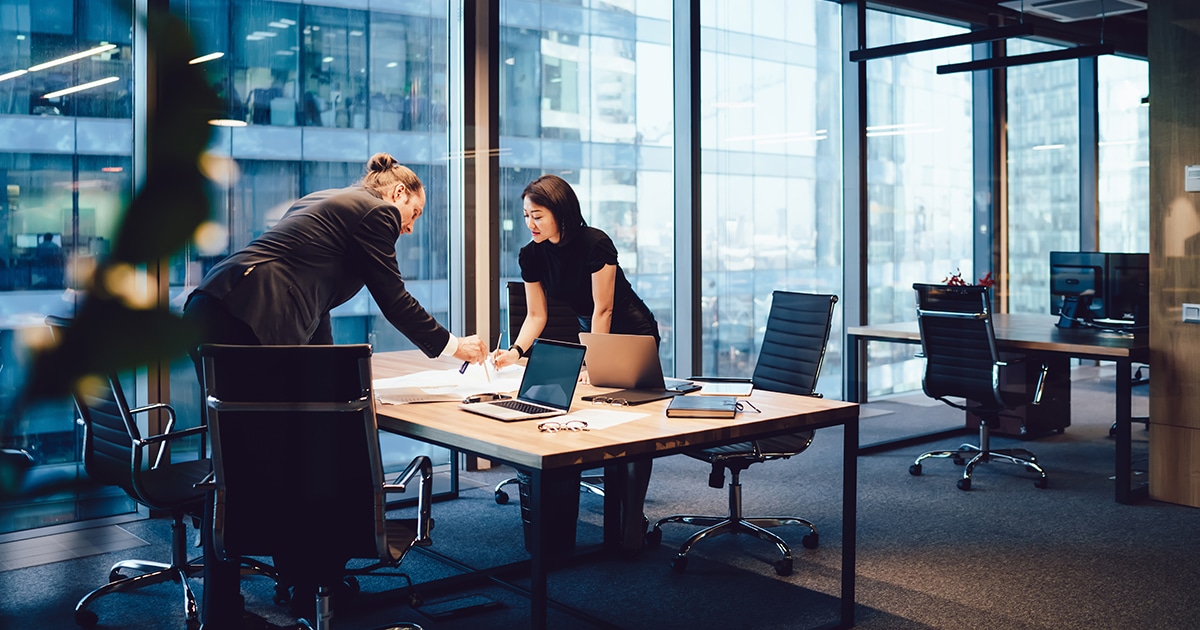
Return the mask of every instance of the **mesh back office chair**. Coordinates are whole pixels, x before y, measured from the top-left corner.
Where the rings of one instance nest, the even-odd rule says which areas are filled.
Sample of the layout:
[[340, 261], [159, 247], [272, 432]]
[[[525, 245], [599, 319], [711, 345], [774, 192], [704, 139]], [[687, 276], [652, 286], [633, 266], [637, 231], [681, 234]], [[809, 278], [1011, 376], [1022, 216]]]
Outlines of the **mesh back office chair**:
[[[920, 455], [909, 469], [913, 476], [922, 475], [922, 462], [929, 458], [951, 458], [957, 464], [964, 464], [965, 456], [974, 453], [957, 484], [962, 491], [971, 489], [972, 473], [977, 465], [996, 459], [1024, 466], [1029, 471], [1041, 475], [1034, 485], [1045, 489], [1048, 483], [1046, 472], [1037, 462], [1036, 455], [1025, 449], [991, 450], [988, 425], [995, 424], [1001, 413], [1026, 403], [1039, 404], [1048, 367], [1042, 364], [1036, 387], [1032, 392], [1016, 392], [1001, 388], [1002, 369], [1017, 365], [1021, 359], [1002, 360], [997, 348], [990, 311], [987, 286], [952, 286], [915, 283], [922, 350], [926, 363], [923, 387], [926, 394], [953, 407], [971, 411], [979, 417], [979, 445], [962, 444], [958, 450], [935, 450]], [[948, 398], [967, 399], [961, 404]]]
[[[765, 528], [799, 524], [810, 530], [801, 541], [806, 548], [816, 548], [820, 542], [816, 525], [799, 517], [747, 517], [742, 515], [740, 472], [754, 463], [791, 457], [807, 449], [813, 438], [812, 430], [798, 433], [686, 452], [688, 456], [713, 464], [708, 484], [717, 489], [723, 485], [725, 468], [730, 471], [729, 516], [674, 515], [660, 519], [646, 535], [647, 544], [655, 545], [661, 543], [661, 526], [667, 523], [684, 523], [706, 527], [683, 542], [671, 564], [672, 569], [683, 572], [687, 565], [687, 554], [694, 545], [703, 539], [727, 533], [746, 533], [776, 545], [783, 558], [774, 563], [775, 572], [782, 576], [790, 575], [793, 568], [791, 549], [783, 540]], [[815, 391], [830, 332], [837, 296], [775, 291], [758, 360], [752, 378], [755, 389], [819, 397]]]
[[[188, 559], [185, 517], [190, 515], [196, 523], [203, 509], [204, 491], [193, 487], [211, 472], [211, 460], [172, 461], [170, 446], [174, 441], [203, 434], [204, 427], [174, 431], [175, 411], [168, 405], [161, 403], [130, 409], [117, 374], [107, 374], [90, 384], [78, 386], [72, 395], [84, 433], [82, 457], [86, 472], [93, 482], [120, 487], [136, 502], [149, 508], [169, 512], [172, 517], [170, 563], [135, 560], [119, 561], [110, 568], [107, 583], [84, 596], [75, 606], [75, 622], [81, 626], [92, 627], [98, 623], [98, 616], [87, 607], [100, 596], [170, 580], [179, 581], [184, 591], [184, 613], [189, 629], [199, 626], [197, 605], [187, 578], [202, 572], [203, 564]], [[160, 409], [167, 414], [167, 423], [163, 434], [143, 437], [134, 415]], [[58, 343], [69, 333], [70, 319], [51, 316], [45, 320]]]
[[[346, 580], [345, 576], [396, 567], [414, 546], [429, 546], [432, 464], [427, 456], [416, 457], [396, 482], [385, 485], [373, 399], [369, 344], [333, 346], [257, 346], [203, 345], [200, 350], [213, 451], [215, 500], [214, 543], [220, 556], [302, 554], [304, 567], [317, 582], [315, 628], [332, 627], [331, 589]], [[385, 492], [403, 492], [406, 483], [419, 474], [416, 519], [385, 519]], [[347, 571], [349, 559], [370, 559], [371, 565]], [[410, 604], [420, 603], [410, 591]]]
[[[574, 343], [579, 343], [579, 318], [567, 304], [547, 296], [547, 322], [540, 337], [549, 339]], [[518, 334], [527, 313], [527, 305], [523, 282], [508, 282], [506, 286], [509, 302], [508, 332], [510, 340], [514, 340]], [[603, 496], [603, 476], [583, 476], [580, 481], [580, 490]], [[499, 482], [494, 489], [495, 502], [499, 504], [506, 504], [510, 497], [503, 487], [520, 482], [519, 477], [512, 477]]]

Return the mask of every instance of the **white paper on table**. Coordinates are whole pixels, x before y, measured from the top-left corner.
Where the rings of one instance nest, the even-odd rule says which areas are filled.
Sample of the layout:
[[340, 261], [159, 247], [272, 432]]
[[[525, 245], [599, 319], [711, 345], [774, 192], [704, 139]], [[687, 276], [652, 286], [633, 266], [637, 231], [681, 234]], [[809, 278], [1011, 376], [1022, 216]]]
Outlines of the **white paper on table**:
[[626, 411], [619, 411], [601, 408], [585, 409], [570, 413], [565, 416], [565, 421], [577, 420], [586, 421], [589, 430], [601, 430], [648, 416], [651, 414]]
[[524, 373], [524, 366], [518, 365], [507, 366], [500, 370], [493, 370], [483, 364], [470, 364], [465, 372], [460, 374], [458, 369], [430, 370], [394, 377], [375, 380], [373, 384], [376, 390], [403, 388], [418, 388], [430, 394], [451, 394], [464, 398], [471, 395], [487, 392], [512, 392], [518, 389]]

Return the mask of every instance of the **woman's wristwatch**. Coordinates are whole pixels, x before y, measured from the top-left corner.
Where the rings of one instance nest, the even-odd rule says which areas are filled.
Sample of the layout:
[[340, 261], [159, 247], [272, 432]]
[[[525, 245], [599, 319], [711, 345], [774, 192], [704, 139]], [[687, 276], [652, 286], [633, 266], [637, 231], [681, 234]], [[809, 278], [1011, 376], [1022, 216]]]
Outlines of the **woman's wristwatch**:
[[526, 354], [525, 350], [518, 345], [514, 344], [510, 346], [509, 350], [515, 350], [518, 354], [520, 358], [525, 358]]

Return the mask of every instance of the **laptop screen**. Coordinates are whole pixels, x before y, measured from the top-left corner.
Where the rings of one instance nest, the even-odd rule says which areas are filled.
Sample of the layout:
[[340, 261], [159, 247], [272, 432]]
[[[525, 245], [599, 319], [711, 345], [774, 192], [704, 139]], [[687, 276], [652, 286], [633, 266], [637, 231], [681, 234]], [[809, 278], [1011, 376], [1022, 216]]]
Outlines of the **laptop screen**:
[[569, 408], [575, 390], [586, 348], [581, 345], [542, 339], [538, 339], [533, 344], [518, 393], [518, 399], [563, 409]]

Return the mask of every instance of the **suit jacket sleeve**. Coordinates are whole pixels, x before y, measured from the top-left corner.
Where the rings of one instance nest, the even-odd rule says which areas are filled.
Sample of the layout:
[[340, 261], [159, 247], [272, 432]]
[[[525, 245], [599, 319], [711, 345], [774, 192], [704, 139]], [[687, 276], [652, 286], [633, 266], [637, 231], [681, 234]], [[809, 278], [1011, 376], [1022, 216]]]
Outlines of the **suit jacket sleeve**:
[[355, 230], [353, 236], [358, 245], [361, 256], [359, 262], [365, 284], [389, 322], [430, 358], [437, 357], [449, 341], [450, 333], [435, 320], [406, 289], [397, 264], [395, 245], [400, 235], [400, 215], [393, 205], [387, 204], [375, 208], [366, 214]]

